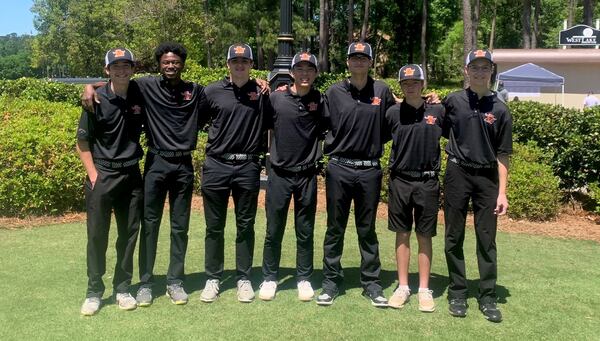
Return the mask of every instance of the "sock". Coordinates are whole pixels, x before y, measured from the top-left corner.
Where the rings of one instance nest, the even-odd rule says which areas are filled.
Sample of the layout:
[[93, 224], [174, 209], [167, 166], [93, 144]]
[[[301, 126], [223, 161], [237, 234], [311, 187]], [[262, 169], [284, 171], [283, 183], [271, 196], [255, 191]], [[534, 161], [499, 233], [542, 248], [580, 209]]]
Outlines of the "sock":
[[422, 288], [420, 287], [418, 291], [419, 292], [428, 292], [429, 290], [429, 288]]
[[410, 290], [408, 285], [399, 285], [399, 289], [407, 291], [411, 291]]

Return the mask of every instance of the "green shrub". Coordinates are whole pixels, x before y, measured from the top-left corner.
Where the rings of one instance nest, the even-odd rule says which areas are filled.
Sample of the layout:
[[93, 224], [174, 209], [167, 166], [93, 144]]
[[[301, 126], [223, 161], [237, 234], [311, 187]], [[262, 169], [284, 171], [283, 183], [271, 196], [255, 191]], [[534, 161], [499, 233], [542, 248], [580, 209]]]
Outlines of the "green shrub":
[[552, 167], [546, 162], [553, 157], [535, 145], [536, 144], [531, 142], [526, 144], [515, 144], [510, 167], [507, 192], [509, 203], [508, 216], [515, 219], [523, 219], [543, 221], [556, 217], [560, 205], [561, 193], [559, 189], [559, 178], [553, 174]]
[[44, 100], [54, 102], [64, 102], [76, 106], [80, 104], [80, 95], [83, 89], [82, 85], [76, 85], [31, 78], [22, 78], [15, 80], [0, 80], [0, 95], [15, 98], [20, 98], [32, 100]]
[[515, 140], [522, 143], [533, 141], [545, 151], [552, 154], [551, 164], [556, 175], [560, 176], [562, 188], [569, 188], [582, 187], [591, 182], [596, 182], [600, 180], [600, 107], [583, 111], [558, 106], [526, 101], [509, 103], [513, 117]]
[[595, 213], [600, 214], [600, 184], [597, 182], [593, 182], [588, 185], [588, 194], [590, 198], [594, 203], [595, 204], [594, 211]]
[[4, 96], [0, 98], [0, 110], [2, 114], [0, 125], [0, 216], [17, 216], [55, 214], [82, 209], [84, 203], [83, 194], [83, 182], [85, 174], [75, 150], [76, 130], [80, 109], [69, 104], [15, 99]]

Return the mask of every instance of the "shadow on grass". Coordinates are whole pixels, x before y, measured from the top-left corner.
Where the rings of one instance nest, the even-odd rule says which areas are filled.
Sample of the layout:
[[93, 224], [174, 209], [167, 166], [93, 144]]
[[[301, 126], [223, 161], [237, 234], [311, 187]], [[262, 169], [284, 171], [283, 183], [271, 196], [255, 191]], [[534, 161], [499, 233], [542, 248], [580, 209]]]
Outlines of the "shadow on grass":
[[[360, 281], [360, 268], [356, 267], [344, 268], [344, 281], [340, 288], [340, 295], [343, 295], [345, 290], [358, 288], [362, 288]], [[279, 272], [279, 280], [278, 291], [296, 290], [296, 268], [282, 267]], [[433, 293], [433, 298], [438, 298], [446, 295], [449, 280], [447, 275], [443, 275], [431, 272], [429, 286]], [[186, 275], [186, 279], [184, 284], [186, 291], [190, 294], [203, 289], [207, 278], [204, 272], [197, 272]], [[394, 291], [397, 285], [397, 272], [382, 269], [380, 273], [380, 278], [383, 289], [387, 291]], [[236, 270], [225, 270], [221, 279], [220, 291], [224, 291], [236, 289]], [[154, 275], [155, 281], [153, 288], [153, 295], [158, 296], [165, 295], [166, 289], [166, 275]], [[254, 289], [258, 292], [259, 286], [263, 281], [261, 267], [256, 266], [251, 269], [251, 281]], [[314, 290], [318, 293], [322, 287], [323, 274], [321, 269], [315, 269], [310, 280]], [[497, 285], [496, 288], [498, 303], [504, 304], [507, 303], [507, 298], [511, 296], [509, 289], [501, 285]], [[468, 279], [468, 298], [477, 298], [479, 289], [479, 280]], [[418, 273], [409, 273], [409, 285], [413, 293], [418, 292]], [[103, 299], [103, 305], [114, 303], [113, 297]]]

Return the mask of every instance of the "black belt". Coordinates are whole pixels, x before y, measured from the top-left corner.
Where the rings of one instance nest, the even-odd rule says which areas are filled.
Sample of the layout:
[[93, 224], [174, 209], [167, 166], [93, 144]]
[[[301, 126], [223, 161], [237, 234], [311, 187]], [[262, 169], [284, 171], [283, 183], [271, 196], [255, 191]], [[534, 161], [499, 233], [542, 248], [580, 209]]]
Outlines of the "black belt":
[[418, 179], [425, 178], [429, 179], [430, 178], [435, 178], [439, 175], [437, 171], [407, 171], [403, 170], [399, 171], [395, 170], [393, 171], [392, 171], [394, 175], [410, 177], [410, 178], [414, 178]]
[[152, 153], [163, 157], [172, 158], [186, 156], [191, 155], [191, 151], [174, 151], [160, 150], [150, 147], [148, 147], [148, 151]]
[[332, 156], [329, 158], [333, 161], [343, 165], [354, 167], [377, 167], [381, 164], [380, 163], [378, 159], [363, 160], [357, 159], [352, 159], [336, 156]]
[[135, 165], [138, 164], [139, 159], [134, 159], [123, 161], [115, 161], [103, 159], [94, 159], [94, 163], [98, 165], [114, 169], [118, 169], [123, 168], [130, 167]]
[[316, 165], [314, 163], [310, 163], [308, 164], [301, 165], [290, 167], [286, 167], [276, 166], [272, 165], [273, 168], [285, 171], [287, 172], [298, 173], [308, 170], [312, 169], [316, 169]]
[[463, 167], [475, 169], [493, 169], [497, 168], [497, 163], [483, 164], [475, 163], [473, 162], [469, 162], [455, 158], [456, 157], [450, 157], [447, 159], [451, 162]]
[[216, 157], [225, 161], [257, 161], [259, 160], [259, 156], [258, 154], [236, 153], [225, 153], [220, 155], [216, 155]]

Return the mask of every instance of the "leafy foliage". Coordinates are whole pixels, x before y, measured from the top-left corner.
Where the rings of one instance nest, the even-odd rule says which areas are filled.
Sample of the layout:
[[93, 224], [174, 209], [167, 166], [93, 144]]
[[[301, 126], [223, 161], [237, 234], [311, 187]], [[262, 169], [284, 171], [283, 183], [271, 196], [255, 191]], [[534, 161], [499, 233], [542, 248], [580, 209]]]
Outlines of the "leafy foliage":
[[546, 152], [553, 154], [551, 164], [556, 175], [560, 176], [562, 188], [580, 187], [600, 179], [600, 108], [596, 108], [582, 111], [551, 105], [534, 102], [524, 101], [510, 103], [511, 112], [513, 116], [513, 128], [517, 141], [522, 142], [533, 141]]
[[44, 100], [54, 102], [59, 102], [66, 103], [77, 106], [80, 102], [80, 95], [82, 91], [82, 86], [29, 78], [22, 78], [15, 80], [0, 80], [0, 94], [7, 97], [28, 99], [33, 100]]
[[64, 103], [55, 103], [41, 100], [37, 101], [11, 98], [3, 95], [0, 99], [0, 111], [2, 115], [0, 122], [0, 191], [0, 216], [18, 216], [50, 214], [59, 214], [73, 210], [81, 210], [83, 203], [83, 187], [84, 173], [74, 148], [77, 122], [80, 109]]

